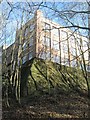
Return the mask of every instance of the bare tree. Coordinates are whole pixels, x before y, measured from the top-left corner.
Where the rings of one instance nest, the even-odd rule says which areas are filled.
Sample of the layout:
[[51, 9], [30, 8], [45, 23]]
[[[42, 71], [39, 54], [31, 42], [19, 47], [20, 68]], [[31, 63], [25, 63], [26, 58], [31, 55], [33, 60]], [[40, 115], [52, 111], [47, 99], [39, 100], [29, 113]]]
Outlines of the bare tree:
[[[19, 38], [16, 37], [17, 41], [15, 41], [15, 43], [12, 48], [11, 59], [11, 69], [10, 73], [11, 75], [9, 76], [7, 68], [8, 67], [7, 62], [7, 57], [6, 48], [5, 51], [5, 63], [4, 63], [6, 67], [6, 71], [5, 76], [7, 76], [7, 84], [12, 85], [11, 86], [12, 90], [12, 95], [14, 91], [14, 93], [16, 98], [20, 104], [20, 96], [21, 90], [20, 92], [21, 84], [21, 69], [23, 60], [22, 59], [23, 44], [22, 42], [24, 38], [23, 33], [23, 24], [30, 19], [35, 11], [36, 10], [40, 8], [43, 9], [47, 9], [46, 12], [50, 11], [51, 13], [48, 14], [48, 17], [50, 17], [50, 19], [54, 19], [56, 17], [58, 18], [58, 20], [64, 21], [64, 27], [62, 26], [57, 29], [59, 30], [67, 28], [73, 28], [74, 32], [70, 35], [67, 34], [67, 38], [65, 38], [63, 42], [62, 40], [60, 41], [59, 39], [60, 61], [60, 67], [61, 65], [61, 48], [61, 44], [66, 42], [67, 51], [66, 49], [65, 51], [65, 46], [62, 48], [64, 48], [64, 52], [66, 51], [68, 54], [67, 59], [69, 60], [65, 61], [67, 56], [64, 56], [64, 60], [62, 60], [66, 63], [67, 61], [69, 64], [69, 66], [71, 66], [71, 62], [75, 60], [78, 64], [78, 60], [81, 56], [82, 63], [80, 63], [81, 66], [83, 62], [84, 67], [82, 70], [84, 76], [86, 80], [88, 88], [88, 96], [90, 92], [89, 80], [86, 68], [85, 58], [84, 57], [84, 53], [82, 49], [82, 41], [81, 44], [80, 53], [79, 55], [77, 54], [78, 48], [76, 48], [77, 44], [77, 39], [74, 34], [78, 29], [80, 30], [84, 30], [89, 31], [90, 29], [87, 25], [87, 28], [85, 22], [86, 19], [83, 18], [85, 17], [84, 14], [88, 15], [89, 14], [90, 14], [89, 10], [73, 10], [74, 7], [78, 5], [76, 3], [69, 8], [69, 10], [67, 4], [65, 10], [61, 9], [62, 10], [59, 10], [58, 5], [54, 3], [51, 4], [51, 6], [47, 4], [49, 3], [40, 2], [42, 3], [38, 3], [30, 2], [32, 3], [26, 2], [22, 5], [22, 3], [18, 3], [12, 4], [14, 3], [7, 2], [8, 8], [9, 6], [9, 11], [5, 14], [6, 20], [11, 20], [10, 17], [12, 18], [12, 13], [14, 17], [14, 18], [12, 19], [16, 21], [17, 25], [15, 26], [17, 30], [17, 34], [19, 34], [19, 36], [17, 35]], [[70, 47], [71, 43], [70, 42], [70, 38], [73, 36], [75, 39], [75, 57], [73, 54], [72, 57], [73, 59], [70, 58], [71, 54]], [[80, 24], [82, 23], [77, 24], [73, 22], [74, 17], [75, 15], [78, 21], [78, 17], [77, 15], [81, 16], [83, 23], [83, 25]], [[46, 76], [45, 76], [48, 82], [48, 87], [50, 90], [50, 85], [53, 86], [53, 85], [49, 78], [48, 73], [48, 67], [46, 67]], [[8, 85], [6, 85], [7, 87], [6, 91], [7, 97], [7, 102], [8, 100]], [[32, 78], [35, 84], [35, 85], [37, 91], [37, 86], [36, 82], [33, 78], [33, 75], [32, 74]], [[45, 46], [45, 53], [47, 53], [48, 52]], [[64, 77], [65, 80], [65, 76], [62, 72], [62, 76]], [[18, 28], [20, 31], [20, 33], [18, 33]], [[53, 49], [49, 51], [52, 52], [53, 52]], [[69, 82], [70, 84], [70, 80], [68, 80]], [[87, 52], [89, 49], [88, 47]], [[39, 33], [42, 34], [42, 33], [43, 32]], [[26, 42], [29, 43], [29, 41]], [[27, 19], [26, 17], [27, 14]], [[5, 43], [6, 45], [6, 40]], [[16, 59], [15, 57], [16, 54]], [[20, 11], [20, 15], [19, 13]], [[43, 47], [42, 49], [44, 49]], [[7, 12], [7, 9], [6, 10]], [[53, 17], [54, 15], [54, 18]], [[60, 36], [60, 33], [59, 34]], [[29, 37], [30, 39], [30, 36]], [[73, 50], [74, 52], [74, 49]], [[9, 83], [10, 81], [10, 84]]]

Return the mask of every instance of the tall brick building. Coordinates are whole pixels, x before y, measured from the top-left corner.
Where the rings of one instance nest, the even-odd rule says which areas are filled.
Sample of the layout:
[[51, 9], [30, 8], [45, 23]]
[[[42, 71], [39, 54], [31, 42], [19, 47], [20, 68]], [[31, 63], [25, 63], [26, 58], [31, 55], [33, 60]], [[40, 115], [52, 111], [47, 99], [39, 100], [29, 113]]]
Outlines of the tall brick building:
[[[74, 32], [67, 28], [65, 28], [59, 24], [56, 23], [50, 20], [45, 18], [40, 10], [37, 10], [33, 18], [30, 20], [18, 30], [17, 29], [16, 35], [16, 39], [15, 43], [8, 48], [7, 47], [7, 51], [10, 49], [12, 49], [17, 53], [13, 56], [16, 58], [15, 56], [17, 55], [19, 59], [15, 59], [19, 61], [18, 62], [22, 61], [22, 65], [23, 64], [27, 61], [32, 59], [34, 57], [50, 60], [57, 63], [61, 63], [63, 65], [72, 66], [72, 67], [76, 66], [80, 66], [81, 63], [83, 67], [83, 59], [85, 60], [85, 64], [88, 65], [88, 53], [87, 48], [88, 50], [88, 43], [87, 45], [88, 38], [85, 37], [76, 32]], [[7, 59], [9, 62], [7, 63], [11, 62], [11, 54], [9, 51], [10, 55]], [[88, 66], [87, 69], [89, 68]], [[19, 53], [18, 51], [19, 49]]]

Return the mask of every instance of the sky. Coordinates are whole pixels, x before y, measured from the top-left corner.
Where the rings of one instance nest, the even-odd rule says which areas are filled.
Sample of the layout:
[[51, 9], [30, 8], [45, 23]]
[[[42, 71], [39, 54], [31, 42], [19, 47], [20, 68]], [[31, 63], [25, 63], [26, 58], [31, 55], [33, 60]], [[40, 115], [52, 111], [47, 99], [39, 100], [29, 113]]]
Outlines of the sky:
[[[90, 1], [90, 0], [33, 0], [34, 3], [35, 2], [43, 2], [41, 1], [48, 2], [83, 2]], [[8, 0], [6, 1], [12, 2], [26, 2], [26, 0]], [[32, 0], [27, 0], [27, 2], [31, 2]], [[6, 0], [0, 0], [0, 1], [4, 1]]]
[[[33, 12], [29, 13], [28, 13], [24, 11], [23, 16], [23, 20], [24, 20], [23, 24], [33, 17], [34, 13], [38, 7], [35, 5], [37, 4], [40, 4], [41, 0], [39, 2], [39, 3], [37, 1], [37, 0], [30, 5], [33, 5], [34, 3], [34, 6], [30, 8], [25, 1], [26, 0], [22, 0], [25, 2], [20, 2], [20, 0], [12, 0], [11, 1], [13, 1], [12, 6], [14, 3], [14, 7], [16, 7], [9, 15], [10, 10], [11, 10], [9, 5], [5, 2], [5, 0], [0, 4], [0, 16], [2, 21], [0, 25], [0, 45], [5, 44], [5, 40], [6, 42], [6, 44], [9, 45], [15, 41], [15, 35], [17, 27], [18, 27], [20, 26], [21, 22], [22, 14], [22, 10], [20, 10], [24, 8], [26, 11], [28, 10]], [[77, 11], [82, 10], [87, 10], [87, 4], [86, 4], [83, 2], [77, 2], [77, 0], [74, 0], [72, 3], [72, 0], [67, 0], [67, 2], [58, 0], [55, 1], [57, 2], [53, 2], [56, 0], [54, 0], [46, 0], [50, 2], [43, 2], [45, 3], [40, 5], [42, 6], [38, 8], [41, 9], [45, 17], [51, 19], [51, 20], [60, 24], [64, 26], [69, 25], [71, 24], [65, 20], [66, 18], [64, 15], [67, 15], [67, 18], [72, 22], [76, 25], [85, 26], [87, 27], [88, 25], [88, 21], [87, 17], [88, 18], [87, 14], [77, 14], [73, 15], [73, 13], [68, 14], [66, 13], [62, 14], [62, 12], [60, 12], [60, 11], [71, 10], [76, 10], [74, 11], [79, 10]], [[87, 36], [87, 31], [81, 30], [79, 30], [80, 33]], [[7, 24], [5, 27], [4, 24], [4, 23], [8, 23]], [[16, 9], [17, 7], [22, 8], [20, 9]], [[18, 26], [17, 25], [17, 21], [19, 22]], [[1, 27], [2, 28], [4, 27], [3, 31], [2, 31]], [[48, 8], [47, 8], [44, 6], [48, 6]], [[53, 12], [55, 11], [59, 11], [59, 12]], [[4, 19], [8, 18], [8, 20], [6, 20]], [[73, 27], [72, 30], [74, 30]], [[7, 0], [9, 1], [10, 1], [10, 0]], [[27, 0], [29, 1], [31, 0]]]

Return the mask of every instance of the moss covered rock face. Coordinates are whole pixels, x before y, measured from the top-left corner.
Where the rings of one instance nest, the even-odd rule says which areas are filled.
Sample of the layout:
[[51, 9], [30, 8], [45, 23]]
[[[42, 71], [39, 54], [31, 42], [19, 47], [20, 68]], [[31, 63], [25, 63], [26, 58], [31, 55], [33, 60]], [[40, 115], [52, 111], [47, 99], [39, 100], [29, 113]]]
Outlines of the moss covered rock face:
[[54, 63], [50, 61], [34, 58], [35, 59], [33, 59], [27, 63], [22, 66], [21, 77], [21, 94], [25, 96], [29, 94], [32, 94], [34, 91], [38, 91], [48, 93], [66, 92], [74, 91], [78, 91], [81, 92], [79, 91], [87, 92], [87, 85], [85, 79], [81, 70], [77, 68], [73, 68], [60, 65], [56, 63]]

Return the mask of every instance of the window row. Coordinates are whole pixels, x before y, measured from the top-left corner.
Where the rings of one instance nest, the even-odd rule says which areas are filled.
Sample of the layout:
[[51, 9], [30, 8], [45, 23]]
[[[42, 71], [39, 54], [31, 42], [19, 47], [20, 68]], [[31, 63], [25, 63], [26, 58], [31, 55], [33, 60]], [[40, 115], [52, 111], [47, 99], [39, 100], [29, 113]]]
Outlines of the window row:
[[50, 60], [50, 58], [53, 62], [60, 63], [60, 56], [55, 55], [50, 53], [51, 52], [46, 52], [44, 51], [39, 54], [39, 58]]

